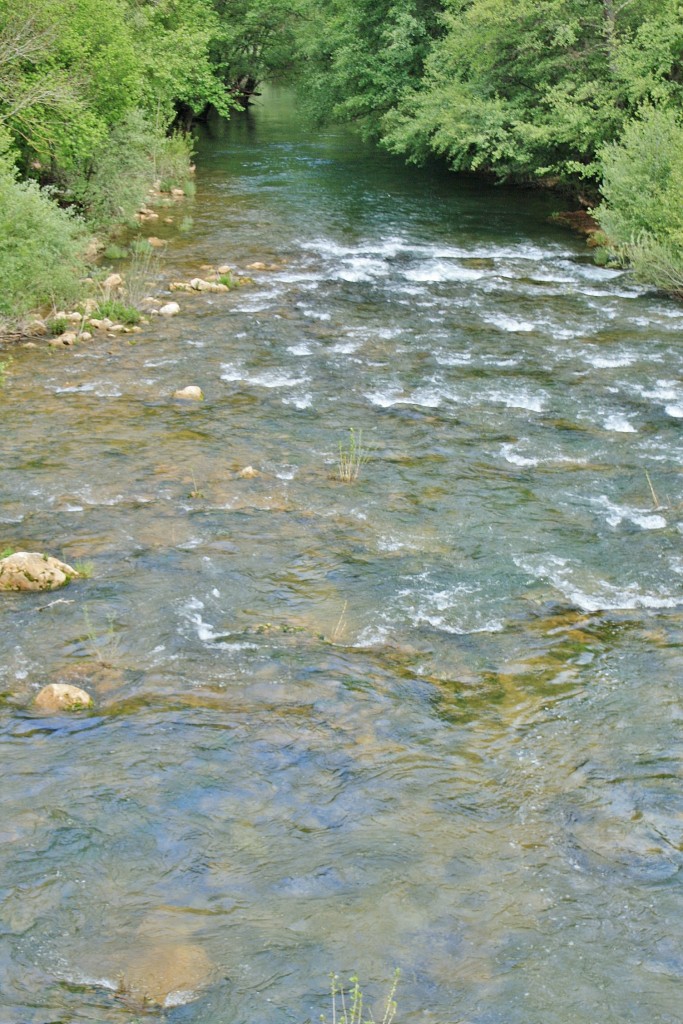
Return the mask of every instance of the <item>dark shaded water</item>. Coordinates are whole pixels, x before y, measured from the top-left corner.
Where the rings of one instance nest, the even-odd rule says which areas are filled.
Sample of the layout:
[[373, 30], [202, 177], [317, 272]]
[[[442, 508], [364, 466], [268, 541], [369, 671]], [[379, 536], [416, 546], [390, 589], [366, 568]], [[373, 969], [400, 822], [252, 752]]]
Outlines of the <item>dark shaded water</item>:
[[[223, 295], [180, 296], [182, 317], [151, 326], [134, 344], [109, 338], [68, 353], [19, 350], [3, 393], [0, 543], [93, 560], [94, 575], [58, 595], [4, 596], [0, 645], [0, 856], [0, 1022], [131, 1021], [137, 1006], [111, 997], [118, 977], [168, 1003], [151, 1017], [184, 1023], [303, 1021], [329, 1011], [327, 973], [358, 971], [370, 997], [380, 997], [395, 966], [402, 968], [399, 1018], [478, 1024], [671, 1024], [680, 1020], [682, 811], [680, 760], [683, 580], [681, 308], [636, 287], [626, 275], [593, 267], [582, 242], [547, 225], [550, 200], [405, 168], [340, 131], [313, 134], [296, 123], [284, 99], [276, 98], [201, 142], [197, 196], [181, 208], [195, 219], [189, 235], [166, 225], [165, 279], [196, 276], [202, 263], [274, 263], [249, 287]], [[39, 686], [57, 680], [85, 684], [98, 700], [95, 715], [40, 719], [26, 708]], [[360, 429], [371, 458], [352, 485], [336, 480], [337, 447]], [[185, 407], [169, 396], [186, 383], [202, 385], [205, 403]], [[253, 480], [237, 475], [248, 464], [260, 472]]]

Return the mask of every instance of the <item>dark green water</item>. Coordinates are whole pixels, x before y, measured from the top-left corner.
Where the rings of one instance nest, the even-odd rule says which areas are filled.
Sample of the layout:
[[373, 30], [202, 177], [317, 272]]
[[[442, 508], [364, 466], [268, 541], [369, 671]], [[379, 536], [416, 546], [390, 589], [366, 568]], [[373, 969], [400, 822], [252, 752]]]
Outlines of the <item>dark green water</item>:
[[[683, 804], [680, 773], [683, 579], [681, 308], [636, 287], [627, 275], [594, 268], [582, 242], [546, 224], [552, 200], [405, 168], [341, 131], [314, 133], [298, 124], [282, 96], [201, 140], [196, 194], [152, 232], [168, 238], [162, 280], [201, 275], [201, 264], [275, 264], [230, 295], [178, 295], [182, 316], [153, 324], [135, 343], [108, 338], [66, 353], [19, 349], [3, 392], [0, 544], [93, 561], [94, 575], [58, 595], [4, 595], [0, 611], [0, 759], [0, 1022], [129, 1022], [141, 1012], [134, 1002], [112, 998], [118, 977], [167, 1001], [147, 1019], [192, 1024], [298, 1022], [330, 1012], [326, 975], [357, 970], [371, 999], [382, 996], [395, 966], [402, 969], [398, 1018], [445, 1024], [676, 1024], [680, 1021]], [[95, 694], [97, 712], [74, 718], [39, 718], [28, 709], [32, 695], [48, 681], [75, 681]], [[352, 485], [335, 479], [338, 445], [360, 429], [371, 457]], [[206, 400], [189, 408], [171, 400], [174, 389], [201, 384]], [[195, 227], [183, 235], [177, 222], [189, 213]]]

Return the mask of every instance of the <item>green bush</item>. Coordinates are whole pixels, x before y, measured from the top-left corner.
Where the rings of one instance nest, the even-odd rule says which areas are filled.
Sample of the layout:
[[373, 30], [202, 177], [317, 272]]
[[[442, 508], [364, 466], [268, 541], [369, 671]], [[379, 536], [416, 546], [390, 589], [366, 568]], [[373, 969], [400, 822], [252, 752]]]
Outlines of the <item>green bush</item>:
[[109, 243], [104, 250], [103, 257], [108, 260], [120, 260], [128, 258], [129, 254], [128, 249], [115, 243]]
[[683, 300], [683, 248], [666, 242], [658, 241], [646, 233], [642, 233], [637, 239], [628, 246], [628, 260], [637, 279], [647, 284], [653, 284], [657, 287], [674, 295]]
[[69, 328], [69, 321], [64, 317], [54, 317], [49, 320], [48, 325], [50, 332], [53, 336], [58, 336], [64, 333]]
[[604, 146], [601, 152], [603, 171], [602, 191], [603, 201], [597, 211], [599, 221], [614, 243], [629, 245], [643, 230], [657, 239], [683, 245], [683, 127], [674, 112], [649, 106], [643, 109], [637, 117], [628, 122], [619, 142]]
[[99, 303], [97, 309], [96, 316], [100, 318], [107, 318], [118, 323], [122, 323], [128, 325], [133, 325], [139, 322], [141, 315], [137, 308], [117, 300], [109, 299]]
[[48, 193], [32, 182], [19, 183], [16, 179], [6, 145], [0, 137], [0, 316], [16, 318], [47, 304], [61, 306], [73, 300], [81, 289], [79, 281], [84, 273], [83, 255], [86, 244], [86, 232], [82, 222], [57, 206]]
[[97, 149], [93, 155], [89, 169], [84, 173], [71, 174], [68, 184], [68, 194], [83, 211], [86, 218], [96, 229], [106, 228], [116, 223], [132, 223], [137, 210], [144, 200], [152, 178], [152, 163], [150, 153], [150, 127], [141, 111], [135, 110], [128, 113], [125, 119], [112, 130], [107, 138]]
[[626, 127], [619, 142], [605, 146], [601, 153], [603, 167], [602, 202], [595, 212], [613, 247], [624, 263], [631, 265], [639, 279], [668, 291], [681, 293], [683, 289], [683, 125], [672, 110], [646, 106]]
[[175, 132], [168, 136], [158, 131], [154, 133], [152, 141], [152, 156], [154, 171], [154, 177], [162, 182], [162, 191], [169, 191], [174, 187], [181, 187], [186, 189], [189, 183], [190, 170], [194, 149], [194, 141], [190, 135]]

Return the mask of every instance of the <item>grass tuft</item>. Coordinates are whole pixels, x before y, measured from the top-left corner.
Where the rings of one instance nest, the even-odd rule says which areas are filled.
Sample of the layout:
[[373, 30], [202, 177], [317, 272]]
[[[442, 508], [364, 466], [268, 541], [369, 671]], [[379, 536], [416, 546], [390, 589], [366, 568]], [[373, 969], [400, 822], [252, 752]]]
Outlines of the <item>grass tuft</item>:
[[[372, 1013], [364, 1008], [364, 999], [357, 975], [350, 976], [350, 989], [345, 991], [343, 985], [339, 984], [339, 976], [333, 972], [330, 976], [331, 982], [331, 1006], [332, 1018], [330, 1024], [375, 1024]], [[395, 996], [400, 977], [400, 971], [397, 967], [394, 973], [393, 981], [387, 997], [383, 1014], [380, 1024], [392, 1024], [397, 1011]], [[320, 1016], [322, 1024], [329, 1024], [324, 1014]]]
[[49, 322], [49, 328], [51, 335], [58, 336], [64, 333], [70, 325], [68, 320], [64, 317], [53, 317]]
[[118, 300], [109, 299], [99, 302], [96, 313], [99, 318], [108, 318], [117, 323], [122, 323], [128, 325], [133, 325], [138, 323], [141, 317], [139, 310], [134, 306], [126, 304]]
[[90, 578], [94, 575], [95, 566], [92, 561], [76, 561], [72, 564], [81, 578]]
[[350, 428], [348, 441], [345, 446], [341, 441], [339, 445], [338, 468], [338, 477], [340, 481], [348, 483], [356, 481], [362, 468], [369, 460], [369, 454], [363, 449], [362, 431], [355, 432], [354, 428]]

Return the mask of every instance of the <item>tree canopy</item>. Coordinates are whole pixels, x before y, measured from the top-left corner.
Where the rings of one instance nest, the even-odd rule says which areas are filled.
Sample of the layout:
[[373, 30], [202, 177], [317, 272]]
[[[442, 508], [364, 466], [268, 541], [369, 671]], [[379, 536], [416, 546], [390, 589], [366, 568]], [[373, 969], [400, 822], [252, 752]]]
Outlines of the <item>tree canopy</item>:
[[[677, 0], [403, 0], [217, 0], [40, 0], [0, 0], [0, 110], [2, 203], [53, 202], [68, 206], [98, 230], [130, 216], [153, 176], [175, 174], [191, 149], [169, 134], [175, 124], [184, 128], [210, 108], [225, 116], [252, 97], [265, 78], [284, 79], [297, 85], [301, 103], [316, 119], [349, 121], [366, 137], [416, 163], [431, 157], [445, 159], [454, 171], [486, 174], [500, 180], [526, 182], [544, 179], [595, 197], [615, 251], [631, 261], [646, 252], [683, 266], [683, 241], [679, 230], [680, 168], [683, 163], [683, 2]], [[23, 180], [51, 187], [51, 194], [18, 193]], [[65, 234], [75, 239], [72, 220]]]

